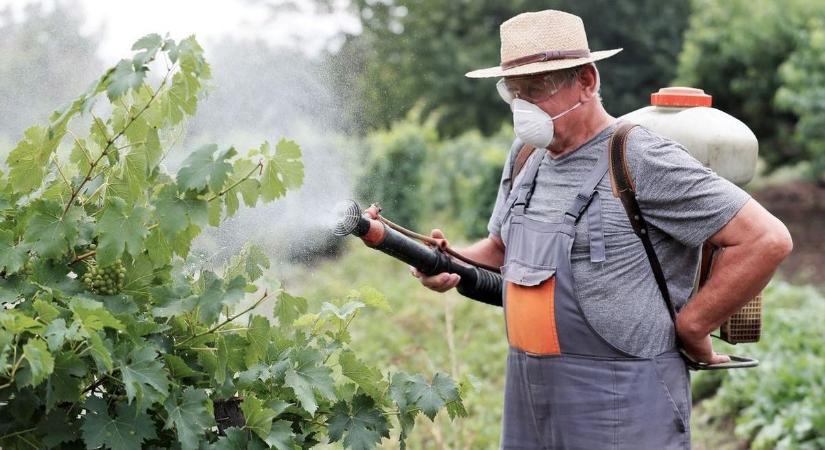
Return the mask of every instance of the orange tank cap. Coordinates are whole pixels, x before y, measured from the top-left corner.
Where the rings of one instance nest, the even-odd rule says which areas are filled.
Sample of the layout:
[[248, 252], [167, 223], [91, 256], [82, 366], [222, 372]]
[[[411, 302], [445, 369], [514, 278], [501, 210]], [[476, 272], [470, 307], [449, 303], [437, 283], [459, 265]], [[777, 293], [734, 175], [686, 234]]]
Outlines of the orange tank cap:
[[712, 104], [712, 96], [707, 94], [701, 89], [686, 87], [667, 87], [661, 89], [656, 93], [652, 93], [650, 101], [651, 105], [656, 106], [681, 107], [699, 107], [697, 106], [710, 107]]

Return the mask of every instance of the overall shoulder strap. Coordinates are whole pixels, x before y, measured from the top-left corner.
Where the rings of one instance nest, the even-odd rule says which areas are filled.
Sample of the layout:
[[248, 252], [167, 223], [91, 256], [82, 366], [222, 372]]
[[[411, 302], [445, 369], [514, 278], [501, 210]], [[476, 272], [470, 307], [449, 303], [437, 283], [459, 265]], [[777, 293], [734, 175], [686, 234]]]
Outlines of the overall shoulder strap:
[[675, 324], [676, 314], [675, 308], [670, 297], [663, 271], [649, 236], [648, 227], [643, 216], [635, 195], [635, 185], [631, 178], [627, 163], [626, 154], [628, 137], [631, 131], [639, 125], [626, 122], [621, 122], [615, 131], [609, 143], [610, 163], [609, 168], [614, 196], [620, 198], [634, 232], [641, 240], [653, 272], [654, 276], [671, 318]]

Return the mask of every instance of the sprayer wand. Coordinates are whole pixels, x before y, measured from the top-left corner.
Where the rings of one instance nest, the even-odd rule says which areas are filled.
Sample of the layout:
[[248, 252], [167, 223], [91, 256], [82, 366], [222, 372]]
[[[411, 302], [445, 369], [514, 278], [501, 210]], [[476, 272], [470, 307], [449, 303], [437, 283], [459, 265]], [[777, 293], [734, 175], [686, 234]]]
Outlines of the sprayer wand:
[[[435, 239], [415, 233], [391, 222], [377, 214], [378, 208], [373, 204], [372, 214], [362, 213], [356, 202], [349, 201], [338, 211], [339, 218], [333, 231], [334, 235], [343, 236], [352, 234], [361, 238], [369, 246], [413, 266], [421, 272], [428, 276], [445, 272], [458, 274], [461, 278], [457, 288], [458, 292], [472, 299], [496, 306], [502, 306], [502, 280], [497, 269], [474, 261], [449, 248], [444, 241]], [[434, 247], [425, 246], [417, 241], [424, 242]]]

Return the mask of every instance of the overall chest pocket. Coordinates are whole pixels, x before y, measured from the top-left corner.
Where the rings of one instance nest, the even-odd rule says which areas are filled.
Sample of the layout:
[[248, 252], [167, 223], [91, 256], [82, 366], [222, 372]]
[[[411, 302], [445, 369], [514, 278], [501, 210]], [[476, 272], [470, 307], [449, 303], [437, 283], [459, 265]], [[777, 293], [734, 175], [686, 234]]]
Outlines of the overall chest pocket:
[[522, 286], [536, 286], [551, 277], [555, 272], [558, 265], [556, 259], [559, 234], [564, 224], [540, 222], [521, 216], [512, 218], [505, 248], [505, 263], [501, 270], [503, 280]]

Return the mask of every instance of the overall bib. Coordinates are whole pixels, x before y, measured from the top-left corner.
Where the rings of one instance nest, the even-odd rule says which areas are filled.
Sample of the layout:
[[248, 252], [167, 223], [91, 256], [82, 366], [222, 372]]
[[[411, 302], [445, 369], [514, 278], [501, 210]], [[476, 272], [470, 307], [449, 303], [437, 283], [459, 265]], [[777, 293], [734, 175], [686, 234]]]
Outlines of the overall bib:
[[636, 357], [617, 349], [594, 330], [584, 315], [576, 296], [571, 260], [576, 225], [583, 214], [587, 213], [591, 263], [604, 262], [605, 256], [599, 197], [596, 188], [608, 169], [608, 153], [606, 149], [559, 223], [537, 221], [524, 216], [545, 151], [534, 152], [519, 184], [511, 193], [503, 220], [509, 220], [509, 233], [506, 239], [505, 264], [502, 268], [506, 328], [510, 349], [508, 353], [501, 446], [502, 450], [609, 449], [689, 449], [690, 391], [686, 366], [675, 349], [651, 358]]

